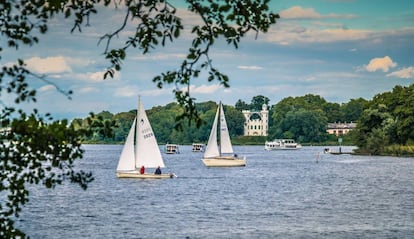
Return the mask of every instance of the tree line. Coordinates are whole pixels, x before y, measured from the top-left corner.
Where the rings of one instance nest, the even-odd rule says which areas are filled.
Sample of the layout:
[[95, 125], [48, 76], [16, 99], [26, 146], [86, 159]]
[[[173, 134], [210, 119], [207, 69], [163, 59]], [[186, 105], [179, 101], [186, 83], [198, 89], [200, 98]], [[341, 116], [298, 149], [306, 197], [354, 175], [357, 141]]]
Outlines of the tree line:
[[[237, 143], [250, 142], [262, 144], [265, 140], [271, 140], [275, 138], [292, 138], [301, 143], [308, 144], [332, 144], [337, 142], [337, 136], [327, 134], [327, 124], [334, 122], [357, 122], [357, 128], [347, 135], [342, 136], [346, 144], [355, 145], [359, 148], [358, 152], [366, 154], [386, 154], [407, 155], [414, 151], [409, 145], [414, 144], [414, 85], [408, 87], [396, 86], [392, 91], [375, 95], [372, 100], [366, 100], [362, 98], [354, 99], [342, 104], [329, 102], [320, 96], [311, 94], [297, 97], [286, 97], [274, 105], [269, 105], [269, 98], [262, 95], [254, 96], [249, 104], [239, 99], [235, 105], [224, 105], [228, 125], [232, 139]], [[190, 144], [194, 142], [207, 142], [211, 127], [217, 107], [217, 102], [210, 101], [195, 104], [202, 123], [199, 127], [187, 121], [178, 130], [176, 120], [183, 110], [178, 103], [170, 103], [164, 106], [156, 106], [147, 110], [147, 114], [160, 144], [170, 143], [183, 144]], [[92, 130], [85, 142], [120, 143], [124, 141], [134, 118], [136, 114], [136, 109], [131, 111], [114, 114], [106, 111], [85, 119], [75, 119], [71, 122], [77, 129]], [[268, 137], [243, 137], [245, 119], [241, 111], [246, 110], [259, 111], [264, 103], [269, 109], [269, 128]]]
[[[357, 120], [363, 108], [367, 101], [361, 98], [354, 100], [342, 105], [328, 102], [320, 96], [310, 94], [300, 97], [289, 97], [272, 106], [269, 105], [269, 98], [261, 95], [253, 97], [249, 104], [239, 99], [234, 106], [224, 105], [227, 122], [231, 137], [237, 141], [243, 142], [244, 127], [245, 119], [241, 110], [259, 111], [264, 103], [269, 108], [269, 137], [258, 137], [259, 143], [276, 138], [293, 138], [302, 143], [320, 143], [332, 139], [326, 132], [328, 122], [336, 122], [345, 120], [349, 122]], [[156, 106], [147, 110], [147, 114], [157, 138], [160, 144], [170, 143], [183, 144], [190, 144], [194, 142], [207, 142], [217, 106], [217, 102], [209, 101], [196, 104], [196, 109], [203, 123], [198, 127], [194, 124], [187, 122], [181, 125], [181, 128], [177, 129], [177, 118], [182, 112], [181, 106], [176, 103], [170, 103], [164, 106]], [[105, 111], [84, 119], [78, 118], [73, 120], [72, 123], [76, 129], [91, 130], [91, 134], [86, 138], [84, 142], [105, 143], [120, 143], [124, 141], [134, 118], [136, 114], [136, 109], [127, 112], [123, 112], [115, 114]], [[110, 137], [106, 137], [109, 133]], [[255, 114], [256, 117], [261, 117]]]

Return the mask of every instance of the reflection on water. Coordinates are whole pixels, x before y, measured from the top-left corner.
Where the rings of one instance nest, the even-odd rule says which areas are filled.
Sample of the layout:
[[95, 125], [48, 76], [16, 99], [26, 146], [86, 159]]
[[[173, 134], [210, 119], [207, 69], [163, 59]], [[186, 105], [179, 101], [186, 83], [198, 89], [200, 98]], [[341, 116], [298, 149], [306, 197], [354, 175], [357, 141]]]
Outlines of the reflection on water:
[[175, 172], [179, 178], [163, 180], [116, 179], [115, 171], [122, 145], [87, 145], [85, 159], [79, 162], [78, 168], [94, 171], [95, 180], [85, 192], [78, 187], [70, 184], [61, 185], [51, 192], [40, 187], [32, 188], [30, 201], [17, 224], [33, 238], [414, 238], [414, 159], [410, 158], [377, 157], [323, 154], [324, 147], [308, 147], [295, 151], [265, 151], [262, 146], [236, 146], [237, 154], [247, 156], [247, 166], [240, 168], [206, 168], [200, 161], [202, 154], [191, 152], [191, 146], [180, 146], [181, 154], [163, 155], [168, 168], [162, 170]]

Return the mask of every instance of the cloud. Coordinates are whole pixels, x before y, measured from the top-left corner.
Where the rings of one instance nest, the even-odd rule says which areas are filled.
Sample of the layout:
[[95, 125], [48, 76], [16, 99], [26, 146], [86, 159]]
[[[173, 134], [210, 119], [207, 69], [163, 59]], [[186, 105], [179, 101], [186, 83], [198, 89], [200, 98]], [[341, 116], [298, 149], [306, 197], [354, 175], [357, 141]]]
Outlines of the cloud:
[[406, 67], [408, 68], [404, 68], [398, 71], [395, 71], [387, 75], [387, 76], [392, 77], [404, 78], [405, 79], [414, 78], [414, 67]]
[[[96, 72], [91, 72], [76, 74], [72, 77], [75, 79], [91, 82], [96, 83], [103, 82], [104, 80], [104, 75], [106, 71], [98, 71]], [[120, 80], [121, 76], [121, 72], [115, 72], [113, 79], [108, 76], [106, 80]]]
[[133, 86], [123, 86], [125, 87], [121, 87], [115, 90], [115, 96], [122, 97], [131, 97], [140, 95], [137, 93], [139, 92], [137, 88]]
[[155, 54], [149, 54], [143, 55], [141, 54], [130, 57], [131, 60], [141, 60], [145, 61], [150, 60], [167, 60], [180, 59], [184, 59], [186, 58], [186, 54], [180, 53], [170, 53], [165, 54], [161, 53], [157, 54], [153, 53]]
[[61, 56], [56, 56], [58, 57], [49, 57], [43, 58], [37, 57], [33, 57], [26, 60], [25, 61], [27, 65], [28, 69], [36, 73], [43, 74], [54, 74], [59, 73], [72, 72], [72, 70], [68, 63], [67, 59], [66, 58]]
[[239, 66], [236, 68], [246, 70], [262, 70], [263, 68], [264, 67], [256, 66]]
[[305, 9], [299, 6], [295, 6], [288, 9], [284, 10], [280, 12], [280, 15], [282, 19], [310, 19], [308, 18], [315, 19], [323, 17], [318, 13], [312, 8]]
[[[212, 85], [203, 85], [196, 87], [195, 85], [191, 85], [190, 88], [190, 93], [193, 94], [209, 94], [214, 93], [221, 88], [220, 84], [216, 84]], [[187, 89], [185, 88], [181, 89], [184, 91], [187, 91]]]
[[333, 18], [355, 18], [355, 15], [351, 14], [338, 14], [332, 13], [325, 15], [323, 15], [317, 12], [312, 8], [303, 8], [300, 6], [294, 6], [290, 8], [280, 12], [281, 19], [312, 19]]
[[393, 60], [388, 56], [386, 56], [382, 58], [375, 58], [371, 59], [369, 63], [365, 68], [367, 71], [372, 72], [376, 71], [381, 70], [384, 72], [388, 72], [390, 68], [396, 67], [397, 65], [397, 63], [393, 62]]
[[50, 85], [46, 85], [41, 87], [36, 91], [41, 92], [45, 92], [55, 90], [56, 88], [55, 86], [48, 84]]
[[[87, 76], [89, 80], [96, 82], [98, 81], [102, 81], [104, 78], [105, 71], [100, 71], [98, 72], [88, 73]], [[115, 72], [114, 78], [116, 78], [116, 74], [117, 75]]]
[[87, 93], [98, 92], [100, 91], [96, 88], [92, 87], [84, 87], [78, 90], [78, 92], [82, 93]]
[[274, 42], [278, 44], [285, 45], [289, 45], [295, 43], [328, 43], [342, 41], [352, 41], [359, 40], [357, 41], [368, 39], [373, 37], [373, 32], [366, 30], [346, 29], [342, 28], [330, 29], [322, 29], [312, 28], [298, 27], [297, 25], [287, 24], [279, 24], [275, 29], [271, 29], [266, 35], [260, 36], [264, 39], [269, 42]]

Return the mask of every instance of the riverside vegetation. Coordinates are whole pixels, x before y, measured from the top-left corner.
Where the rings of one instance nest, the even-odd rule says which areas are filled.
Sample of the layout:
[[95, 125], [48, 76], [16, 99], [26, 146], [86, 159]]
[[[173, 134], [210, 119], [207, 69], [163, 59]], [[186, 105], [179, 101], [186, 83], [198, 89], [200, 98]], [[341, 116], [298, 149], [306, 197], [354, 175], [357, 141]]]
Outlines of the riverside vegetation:
[[[414, 88], [414, 84], [407, 87], [397, 86], [391, 91], [375, 95], [372, 100], [354, 99], [342, 104], [327, 102], [323, 97], [310, 94], [298, 97], [288, 97], [269, 107], [269, 137], [263, 137], [243, 136], [244, 117], [240, 110], [259, 110], [263, 104], [269, 105], [269, 98], [261, 95], [253, 97], [250, 104], [238, 99], [235, 106], [225, 105], [227, 121], [233, 143], [241, 145], [261, 145], [267, 140], [278, 138], [292, 138], [305, 145], [338, 145], [338, 137], [330, 135], [326, 132], [328, 122], [357, 122], [357, 127], [348, 134], [342, 136], [342, 145], [355, 145], [359, 148], [354, 152], [359, 154], [405, 156], [414, 156]], [[190, 144], [194, 142], [207, 142], [209, 132], [216, 108], [216, 103], [212, 101], [196, 103], [196, 108], [204, 123], [198, 128], [193, 124], [183, 124], [179, 130], [176, 126], [176, 118], [182, 113], [182, 109], [177, 103], [171, 103], [164, 106], [156, 106], [146, 111], [160, 144], [170, 143], [185, 144]], [[71, 121], [75, 128], [92, 131], [91, 135], [83, 140], [88, 143], [120, 143], [124, 141], [131, 123], [136, 114], [136, 109], [131, 111], [113, 114], [107, 111], [82, 119], [78, 118]], [[103, 135], [109, 135], [113, 136], [104, 138]]]

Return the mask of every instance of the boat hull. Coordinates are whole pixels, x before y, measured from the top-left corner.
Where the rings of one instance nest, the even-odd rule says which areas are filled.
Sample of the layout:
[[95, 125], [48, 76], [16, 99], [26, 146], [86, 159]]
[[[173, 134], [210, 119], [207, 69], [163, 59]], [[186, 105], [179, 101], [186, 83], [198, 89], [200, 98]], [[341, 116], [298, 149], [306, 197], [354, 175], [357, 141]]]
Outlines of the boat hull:
[[140, 172], [136, 171], [132, 171], [130, 172], [116, 172], [117, 177], [120, 178], [131, 178], [150, 179], [161, 179], [172, 178], [176, 177], [176, 175], [172, 173], [166, 174], [148, 174], [150, 173], [141, 174]]
[[246, 159], [237, 158], [233, 157], [218, 157], [216, 158], [203, 158], [202, 161], [206, 167], [237, 167], [246, 166]]
[[297, 150], [303, 148], [300, 146], [296, 146], [298, 147], [265, 147], [265, 150], [269, 151], [276, 150], [274, 151], [279, 150]]
[[277, 139], [273, 141], [266, 141], [265, 144], [265, 150], [271, 151], [272, 150], [294, 150], [301, 149], [302, 147], [302, 145], [297, 143], [292, 139]]

